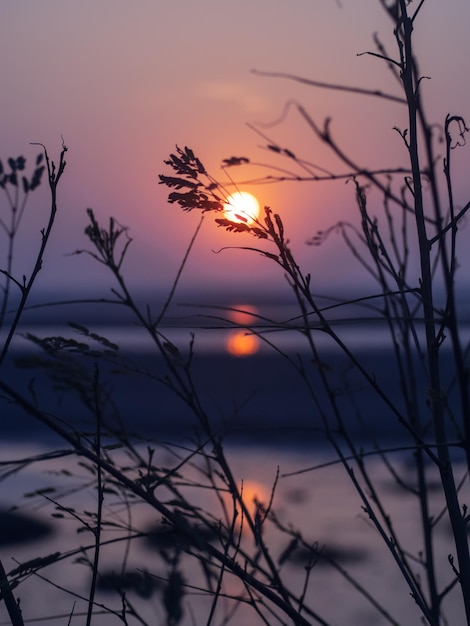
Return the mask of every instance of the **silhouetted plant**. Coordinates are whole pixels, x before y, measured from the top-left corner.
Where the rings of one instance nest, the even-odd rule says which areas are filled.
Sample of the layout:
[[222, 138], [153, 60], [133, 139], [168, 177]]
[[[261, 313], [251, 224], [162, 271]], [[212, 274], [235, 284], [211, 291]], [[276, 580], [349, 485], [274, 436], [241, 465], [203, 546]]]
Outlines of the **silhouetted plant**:
[[[0, 335], [3, 331], [6, 337], [2, 338], [0, 353], [0, 367], [4, 361], [37, 276], [42, 266], [43, 256], [54, 222], [57, 209], [57, 187], [66, 165], [65, 154], [67, 148], [63, 146], [57, 171], [54, 162], [51, 162], [44, 146], [43, 151], [36, 158], [34, 172], [28, 177], [25, 171], [26, 159], [22, 156], [8, 159], [7, 171], [0, 160], [0, 186], [6, 198], [9, 214], [0, 218], [0, 227], [6, 239], [3, 249], [5, 256], [0, 272], [4, 279], [1, 288], [0, 319]], [[30, 193], [40, 186], [43, 174], [47, 170], [51, 199], [51, 204], [48, 222], [41, 232], [41, 243], [30, 276], [23, 275], [21, 280], [14, 276], [13, 262], [15, 251], [15, 244]], [[0, 562], [0, 598], [4, 599], [13, 626], [22, 626], [23, 622], [20, 610], [16, 602], [2, 564]], [[12, 321], [7, 324], [7, 317], [11, 303], [11, 290], [12, 284], [18, 288], [20, 296], [16, 302]]]
[[[65, 156], [67, 148], [63, 145], [58, 168], [51, 162], [44, 146], [43, 151], [37, 156], [34, 171], [31, 177], [20, 173], [25, 171], [26, 161], [24, 157], [12, 158], [8, 159], [9, 172], [5, 172], [0, 160], [0, 185], [7, 199], [10, 215], [0, 218], [0, 227], [4, 232], [7, 242], [5, 248], [6, 253], [5, 266], [0, 268], [0, 272], [5, 278], [2, 288], [2, 298], [0, 308], [0, 331], [4, 329], [6, 316], [11, 299], [11, 287], [13, 283], [19, 290], [20, 296], [19, 303], [15, 303], [15, 314], [4, 339], [0, 354], [0, 366], [5, 357], [37, 275], [42, 267], [43, 256], [54, 222], [57, 209], [57, 187], [61, 178], [66, 165]], [[21, 280], [15, 277], [13, 273], [13, 261], [15, 249], [15, 243], [29, 196], [41, 183], [42, 175], [46, 169], [51, 195], [51, 203], [49, 217], [47, 224], [41, 231], [41, 243], [30, 276], [23, 275]]]
[[[470, 467], [468, 376], [468, 356], [460, 336], [456, 287], [458, 229], [470, 205], [455, 208], [451, 164], [452, 149], [462, 146], [467, 129], [462, 117], [449, 114], [444, 122], [443, 180], [439, 174], [432, 129], [423, 110], [420, 75], [413, 52], [412, 29], [424, 2], [413, 7], [404, 0], [380, 2], [392, 21], [397, 47], [393, 57], [376, 37], [373, 56], [386, 63], [403, 88], [400, 97], [380, 91], [322, 84], [291, 76], [314, 86], [391, 100], [406, 106], [409, 128], [398, 131], [409, 155], [407, 167], [390, 169], [360, 168], [332, 136], [329, 119], [320, 127], [302, 106], [294, 105], [310, 130], [338, 157], [348, 172], [326, 172], [266, 136], [266, 149], [303, 171], [295, 180], [351, 180], [358, 209], [359, 224], [342, 222], [317, 232], [308, 243], [321, 246], [332, 233], [339, 233], [358, 262], [374, 280], [374, 291], [345, 302], [339, 299], [326, 307], [314, 291], [314, 278], [300, 267], [290, 246], [281, 216], [267, 207], [258, 220], [235, 222], [221, 215], [227, 190], [210, 174], [190, 148], [179, 149], [165, 162], [175, 173], [159, 180], [171, 189], [169, 200], [187, 211], [214, 213], [217, 224], [229, 231], [253, 236], [256, 244], [240, 246], [244, 250], [257, 252], [278, 265], [293, 291], [300, 315], [284, 324], [261, 317], [248, 329], [284, 356], [306, 384], [311, 399], [316, 428], [319, 423], [360, 500], [361, 506], [388, 550], [393, 566], [398, 568], [426, 623], [435, 626], [445, 624], [445, 603], [453, 589], [459, 587], [467, 621], [470, 625], [470, 562], [467, 537], [468, 517], [464, 492]], [[308, 541], [295, 527], [280, 520], [274, 506], [277, 477], [268, 502], [255, 501], [251, 508], [226, 456], [222, 430], [216, 427], [194, 380], [193, 340], [185, 349], [167, 338], [161, 324], [200, 226], [189, 245], [167, 302], [159, 312], [139, 305], [124, 277], [123, 264], [130, 241], [127, 230], [112, 218], [104, 229], [90, 209], [86, 235], [92, 248], [78, 251], [90, 255], [110, 271], [115, 282], [109, 304], [125, 307], [145, 332], [164, 366], [163, 371], [148, 371], [120, 356], [114, 343], [78, 323], [73, 327], [81, 341], [65, 337], [31, 338], [45, 352], [39, 365], [54, 372], [63, 389], [78, 392], [91, 416], [87, 430], [53, 415], [0, 379], [0, 391], [62, 439], [68, 448], [56, 454], [76, 455], [95, 489], [92, 508], [79, 512], [60, 501], [60, 494], [38, 490], [37, 494], [55, 507], [55, 515], [69, 518], [91, 537], [91, 543], [23, 563], [0, 577], [2, 595], [10, 605], [10, 619], [15, 626], [23, 621], [11, 604], [13, 589], [52, 564], [78, 557], [91, 571], [87, 624], [98, 608], [126, 624], [131, 619], [146, 624], [142, 613], [126, 594], [128, 546], [145, 536], [154, 542], [165, 570], [159, 590], [167, 624], [179, 624], [192, 589], [191, 577], [196, 563], [204, 584], [196, 590], [210, 598], [206, 624], [215, 624], [221, 603], [228, 597], [232, 606], [220, 620], [228, 623], [242, 606], [249, 608], [262, 624], [331, 625], [333, 620], [316, 610], [315, 591], [309, 593], [312, 570], [327, 561], [385, 623], [395, 624], [393, 600], [381, 603], [339, 561], [336, 551]], [[107, 401], [101, 366], [105, 363], [148, 376], [158, 386], [165, 385], [191, 410], [196, 425], [189, 445], [154, 444], [129, 435], [114, 418], [118, 410]], [[402, 475], [383, 443], [372, 434], [372, 449], [363, 449], [349, 430], [349, 410], [361, 416], [361, 408], [349, 386], [339, 390], [323, 355], [317, 333], [328, 336], [386, 408], [385, 418], [399, 422], [406, 440], [401, 449], [413, 451], [414, 480]], [[390, 394], [346, 341], [335, 316], [339, 308], [353, 305], [387, 327], [395, 359], [396, 392]], [[368, 459], [380, 457], [396, 483], [412, 495], [420, 515], [423, 550], [411, 554], [398, 530]], [[122, 569], [115, 582], [119, 606], [98, 604], [95, 594], [100, 582], [100, 560], [104, 547], [122, 547]], [[276, 347], [275, 333], [278, 329], [301, 333], [308, 349], [308, 359], [290, 355]], [[444, 563], [436, 559], [434, 530], [447, 518], [452, 529], [453, 552]], [[141, 530], [132, 520], [132, 509], [142, 503], [161, 519], [161, 527]], [[284, 565], [295, 558], [306, 565], [303, 588], [293, 589]], [[428, 477], [436, 469], [444, 504], [441, 510], [432, 509]], [[286, 545], [278, 555], [273, 554], [265, 530], [269, 526], [284, 534]], [[367, 185], [381, 193], [382, 219], [376, 218], [368, 206]], [[453, 370], [449, 381], [444, 381], [442, 349], [449, 333]], [[200, 506], [198, 497], [202, 490], [214, 494], [214, 508]], [[420, 270], [413, 272], [410, 245], [417, 239]], [[247, 157], [225, 158], [224, 167], [247, 165]], [[64, 168], [56, 174], [48, 168], [55, 208], [55, 186]], [[458, 477], [460, 459], [452, 451], [463, 451], [465, 461], [462, 481]], [[443, 210], [439, 191], [442, 180], [448, 195]], [[351, 400], [351, 408], [339, 403], [342, 393]], [[110, 514], [119, 505], [125, 513], [122, 517]], [[146, 561], [146, 575], [158, 578]], [[425, 375], [425, 387], [418, 384], [418, 374]], [[172, 462], [162, 461], [163, 452], [171, 454]], [[225, 581], [239, 581], [235, 591]], [[429, 198], [424, 197], [425, 182], [430, 188]], [[211, 319], [223, 320], [219, 310]]]
[[[393, 21], [398, 56], [392, 57], [376, 37], [377, 51], [371, 54], [385, 62], [402, 84], [403, 98], [395, 98], [407, 106], [409, 127], [405, 130], [397, 129], [408, 152], [409, 164], [395, 191], [392, 176], [397, 170], [366, 170], [358, 167], [333, 138], [328, 118], [321, 128], [301, 105], [293, 105], [311, 130], [350, 169], [346, 176], [354, 181], [361, 228], [342, 223], [319, 232], [310, 241], [319, 246], [333, 230], [340, 232], [354, 255], [375, 280], [380, 290], [363, 298], [363, 302], [377, 302], [373, 310], [388, 326], [395, 355], [402, 403], [388, 394], [347, 345], [312, 291], [311, 275], [302, 271], [292, 254], [280, 216], [265, 208], [264, 215], [251, 226], [216, 217], [216, 223], [230, 231], [250, 233], [270, 244], [267, 248], [241, 246], [262, 254], [280, 265], [288, 279], [300, 309], [301, 328], [315, 363], [322, 363], [322, 358], [315, 337], [316, 332], [326, 333], [345, 354], [370, 387], [380, 396], [392, 419], [397, 419], [408, 432], [415, 456], [418, 487], [415, 493], [419, 502], [425, 551], [422, 563], [426, 574], [427, 594], [423, 590], [420, 577], [394, 530], [391, 517], [384, 509], [362, 453], [349, 434], [334, 386], [325, 368], [319, 366], [317, 374], [309, 373], [303, 364], [293, 364], [307, 383], [329, 439], [362, 500], [362, 505], [390, 550], [426, 620], [431, 624], [441, 624], [443, 600], [454, 584], [460, 584], [467, 620], [470, 624], [470, 564], [465, 500], [459, 497], [460, 481], [454, 476], [452, 448], [463, 448], [470, 470], [469, 437], [470, 413], [466, 351], [460, 337], [456, 295], [456, 241], [458, 229], [470, 206], [468, 201], [460, 211], [455, 208], [450, 164], [453, 149], [464, 145], [468, 128], [460, 115], [448, 115], [444, 122], [443, 186], [447, 191], [447, 207], [443, 211], [433, 129], [424, 112], [421, 90], [422, 79], [413, 52], [412, 40], [413, 26], [423, 2], [410, 14], [407, 2], [400, 0], [391, 4], [381, 3]], [[457, 563], [449, 556], [449, 574], [455, 578], [439, 590], [435, 569], [443, 566], [435, 562], [433, 536], [434, 521], [429, 509], [426, 463], [429, 459], [439, 471], [446, 507], [453, 533]], [[314, 166], [271, 141], [265, 147], [307, 170], [307, 176], [292, 175], [291, 179], [304, 180], [337, 179], [345, 176], [323, 171], [320, 175]], [[382, 193], [385, 225], [372, 216], [367, 205], [366, 184]], [[443, 389], [443, 348], [448, 332], [454, 370], [448, 391]], [[419, 249], [419, 275], [410, 273], [409, 237], [411, 222]], [[389, 94], [342, 87], [347, 91], [389, 99]], [[316, 378], [327, 393], [328, 403], [322, 404], [315, 391]], [[427, 388], [417, 388], [417, 369], [426, 371]], [[239, 165], [247, 161], [233, 158], [224, 160], [227, 166]], [[457, 403], [450, 403], [451, 388], [456, 388]], [[339, 87], [310, 81], [312, 85], [335, 89]], [[187, 206], [192, 199], [185, 196], [183, 209], [200, 208]], [[429, 198], [424, 195], [425, 183], [430, 187]], [[178, 170], [182, 181], [188, 175], [184, 170]], [[159, 177], [162, 183], [167, 184], [167, 177]], [[424, 340], [418, 330], [423, 325]], [[200, 173], [208, 176], [203, 166]]]

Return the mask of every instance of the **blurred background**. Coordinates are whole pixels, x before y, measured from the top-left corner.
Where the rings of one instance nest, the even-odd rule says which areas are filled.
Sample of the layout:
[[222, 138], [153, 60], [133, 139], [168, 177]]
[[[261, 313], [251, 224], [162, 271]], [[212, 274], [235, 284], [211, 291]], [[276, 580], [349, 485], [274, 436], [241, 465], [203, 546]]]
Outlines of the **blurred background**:
[[[167, 203], [168, 189], [158, 183], [158, 174], [172, 174], [164, 162], [177, 146], [189, 146], [219, 182], [250, 192], [282, 216], [293, 253], [304, 272], [312, 275], [312, 290], [325, 296], [320, 302], [370, 294], [368, 276], [335, 232], [319, 248], [306, 245], [308, 239], [339, 221], [358, 223], [354, 186], [343, 179], [335, 182], [263, 181], [269, 175], [292, 178], [305, 174], [291, 160], [266, 149], [268, 143], [291, 150], [297, 157], [340, 175], [348, 171], [314, 136], [294, 108], [299, 102], [320, 127], [328, 116], [337, 145], [361, 168], [384, 169], [406, 165], [406, 146], [396, 129], [408, 127], [404, 105], [340, 91], [325, 90], [262, 72], [288, 74], [324, 82], [400, 94], [400, 87], [382, 59], [360, 53], [376, 51], [375, 34], [393, 58], [397, 54], [390, 21], [379, 1], [339, 0], [98, 0], [3, 0], [0, 5], [0, 160], [24, 155], [32, 169], [41, 142], [57, 163], [63, 142], [68, 146], [66, 171], [59, 186], [57, 219], [32, 296], [32, 303], [112, 297], [115, 284], [106, 269], [78, 250], [91, 249], [84, 234], [89, 206], [104, 226], [112, 215], [133, 238], [123, 272], [138, 302], [158, 314], [163, 307], [200, 217]], [[276, 470], [288, 471], [280, 487], [280, 509], [307, 526], [307, 538], [335, 547], [360, 546], [355, 566], [367, 574], [364, 588], [385, 596], [395, 612], [409, 620], [417, 606], [372, 553], [371, 530], [359, 519], [357, 495], [337, 472], [297, 475], [297, 470], [329, 460], [321, 419], [304, 380], [281, 354], [238, 327], [290, 320], [298, 314], [285, 278], [275, 264], [255, 253], [221, 247], [258, 244], [251, 237], [229, 233], [217, 227], [209, 213], [205, 219], [161, 330], [186, 358], [195, 328], [193, 378], [214, 430], [232, 443], [236, 478], [255, 480], [270, 494]], [[93, 377], [93, 357], [71, 365], [60, 361], [46, 367], [22, 333], [85, 338], [67, 323], [75, 321], [121, 345], [124, 354], [154, 376], [138, 376], [119, 362], [100, 363], [100, 377], [109, 400], [105, 417], [115, 426], [124, 425], [131, 439], [187, 440], [194, 435], [194, 417], [186, 405], [155, 378], [164, 378], [168, 369], [143, 332], [120, 307], [82, 304], [27, 310], [1, 376], [49, 414], [93, 433], [96, 415], [86, 411], [78, 392]], [[470, 119], [470, 83], [468, 79], [470, 4], [467, 0], [426, 0], [415, 25], [416, 52], [421, 60], [422, 90], [438, 140], [447, 113]], [[322, 363], [313, 362], [299, 332], [267, 336], [297, 364], [302, 363], [309, 381], [316, 381], [321, 367], [326, 369], [351, 436], [367, 448], [371, 442], [392, 446], [405, 430], [341, 352], [319, 333]], [[342, 317], [356, 317], [359, 323], [340, 325], [341, 336], [386, 393], [399, 405], [397, 372], [392, 368], [390, 340], [357, 309], [344, 309]], [[50, 441], [50, 431], [1, 397], [3, 459], [27, 458]], [[28, 202], [12, 271], [18, 281], [31, 274], [50, 206], [46, 179]], [[333, 610], [333, 622], [378, 623], [353, 602], [336, 581], [322, 570], [312, 585], [318, 595], [315, 608]], [[381, 481], [412, 548], [420, 545], [416, 510], [376, 464], [370, 473]], [[17, 505], [19, 495], [44, 481], [36, 464], [2, 485], [3, 504]], [[32, 579], [35, 594], [25, 594], [24, 610], [47, 615], [53, 610], [71, 616], [69, 604], [61, 605]], [[460, 150], [454, 158], [455, 204], [461, 208], [468, 200], [468, 156]], [[463, 295], [468, 294], [470, 245], [457, 249]], [[234, 156], [251, 160], [249, 165], [224, 171], [220, 163]], [[369, 192], [370, 214], [381, 213], [381, 199]], [[424, 415], [426, 382], [418, 376], [416, 382]], [[8, 220], [8, 204], [0, 188], [0, 217]], [[315, 389], [320, 404], [330, 406], [321, 385]], [[449, 535], [444, 528], [441, 553], [447, 558]], [[62, 386], [60, 374], [71, 379], [75, 392]], [[66, 461], [59, 459], [54, 470], [57, 481]], [[0, 269], [4, 263], [3, 231], [0, 235]], [[407, 472], [409, 458], [403, 453], [400, 468]], [[450, 598], [450, 617], [461, 608]], [[462, 242], [469, 230], [461, 223]]]

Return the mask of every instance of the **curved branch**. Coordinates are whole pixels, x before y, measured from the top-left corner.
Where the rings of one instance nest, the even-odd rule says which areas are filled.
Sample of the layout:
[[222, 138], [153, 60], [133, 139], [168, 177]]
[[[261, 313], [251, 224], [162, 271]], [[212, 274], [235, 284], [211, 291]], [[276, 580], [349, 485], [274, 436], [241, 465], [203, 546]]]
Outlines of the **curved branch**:
[[377, 97], [386, 100], [388, 100], [402, 104], [406, 104], [406, 100], [398, 96], [384, 92], [380, 90], [376, 90], [337, 84], [327, 83], [310, 79], [287, 73], [277, 72], [262, 71], [254, 69], [252, 73], [258, 76], [270, 77], [273, 78], [281, 78], [324, 89], [342, 91], [358, 95], [363, 95]]

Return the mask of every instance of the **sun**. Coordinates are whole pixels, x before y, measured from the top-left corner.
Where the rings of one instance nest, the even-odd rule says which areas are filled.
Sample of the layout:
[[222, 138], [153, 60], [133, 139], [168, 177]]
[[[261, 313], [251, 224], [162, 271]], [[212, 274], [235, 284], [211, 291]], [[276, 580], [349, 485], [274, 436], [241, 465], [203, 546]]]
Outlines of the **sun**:
[[241, 222], [249, 224], [256, 220], [260, 211], [260, 206], [258, 201], [255, 196], [248, 192], [242, 191], [237, 191], [230, 195], [227, 199], [224, 205], [224, 213], [226, 218], [233, 222]]

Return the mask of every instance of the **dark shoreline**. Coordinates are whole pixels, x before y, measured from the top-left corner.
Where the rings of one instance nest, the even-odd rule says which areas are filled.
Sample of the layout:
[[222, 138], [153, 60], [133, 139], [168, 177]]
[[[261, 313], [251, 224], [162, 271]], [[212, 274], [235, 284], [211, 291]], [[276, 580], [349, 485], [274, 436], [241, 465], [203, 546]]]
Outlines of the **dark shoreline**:
[[[301, 376], [278, 354], [258, 354], [244, 359], [227, 355], [195, 353], [192, 367], [194, 382], [214, 428], [227, 437], [230, 443], [277, 445], [323, 445], [325, 440], [318, 411]], [[191, 410], [162, 383], [130, 372], [115, 372], [115, 367], [99, 361], [100, 377], [109, 393], [109, 407], [116, 404], [125, 429], [130, 433], [152, 439], [188, 440], [194, 436], [195, 421]], [[336, 373], [332, 380], [333, 389], [338, 390], [345, 375], [353, 393], [349, 396], [338, 392], [334, 398], [343, 413], [350, 434], [360, 443], [371, 443], [374, 437], [389, 444], [401, 440], [406, 433], [396, 417], [357, 371], [351, 374], [347, 359], [342, 355], [326, 354], [322, 367]], [[16, 369], [10, 358], [3, 371], [4, 379], [17, 389], [28, 395], [28, 384], [32, 386], [42, 409], [87, 430], [94, 428], [91, 414], [83, 421], [87, 412], [76, 394], [54, 390], [44, 370]], [[5, 440], [46, 439], [51, 435], [33, 417], [27, 415], [4, 399], [0, 399], [3, 417], [0, 434]], [[388, 350], [364, 350], [357, 355], [366, 369], [382, 386], [391, 399], [397, 398], [398, 383], [393, 371], [392, 353]], [[166, 375], [162, 357], [136, 353], [129, 356], [142, 367], [158, 376]], [[310, 371], [319, 402], [326, 411], [331, 411], [327, 396], [319, 385], [317, 367], [304, 358], [304, 367]], [[96, 359], [84, 360], [90, 377], [94, 370]], [[425, 380], [416, 382], [422, 389], [423, 411], [425, 414]], [[364, 413], [359, 420], [354, 417], [358, 405]]]

